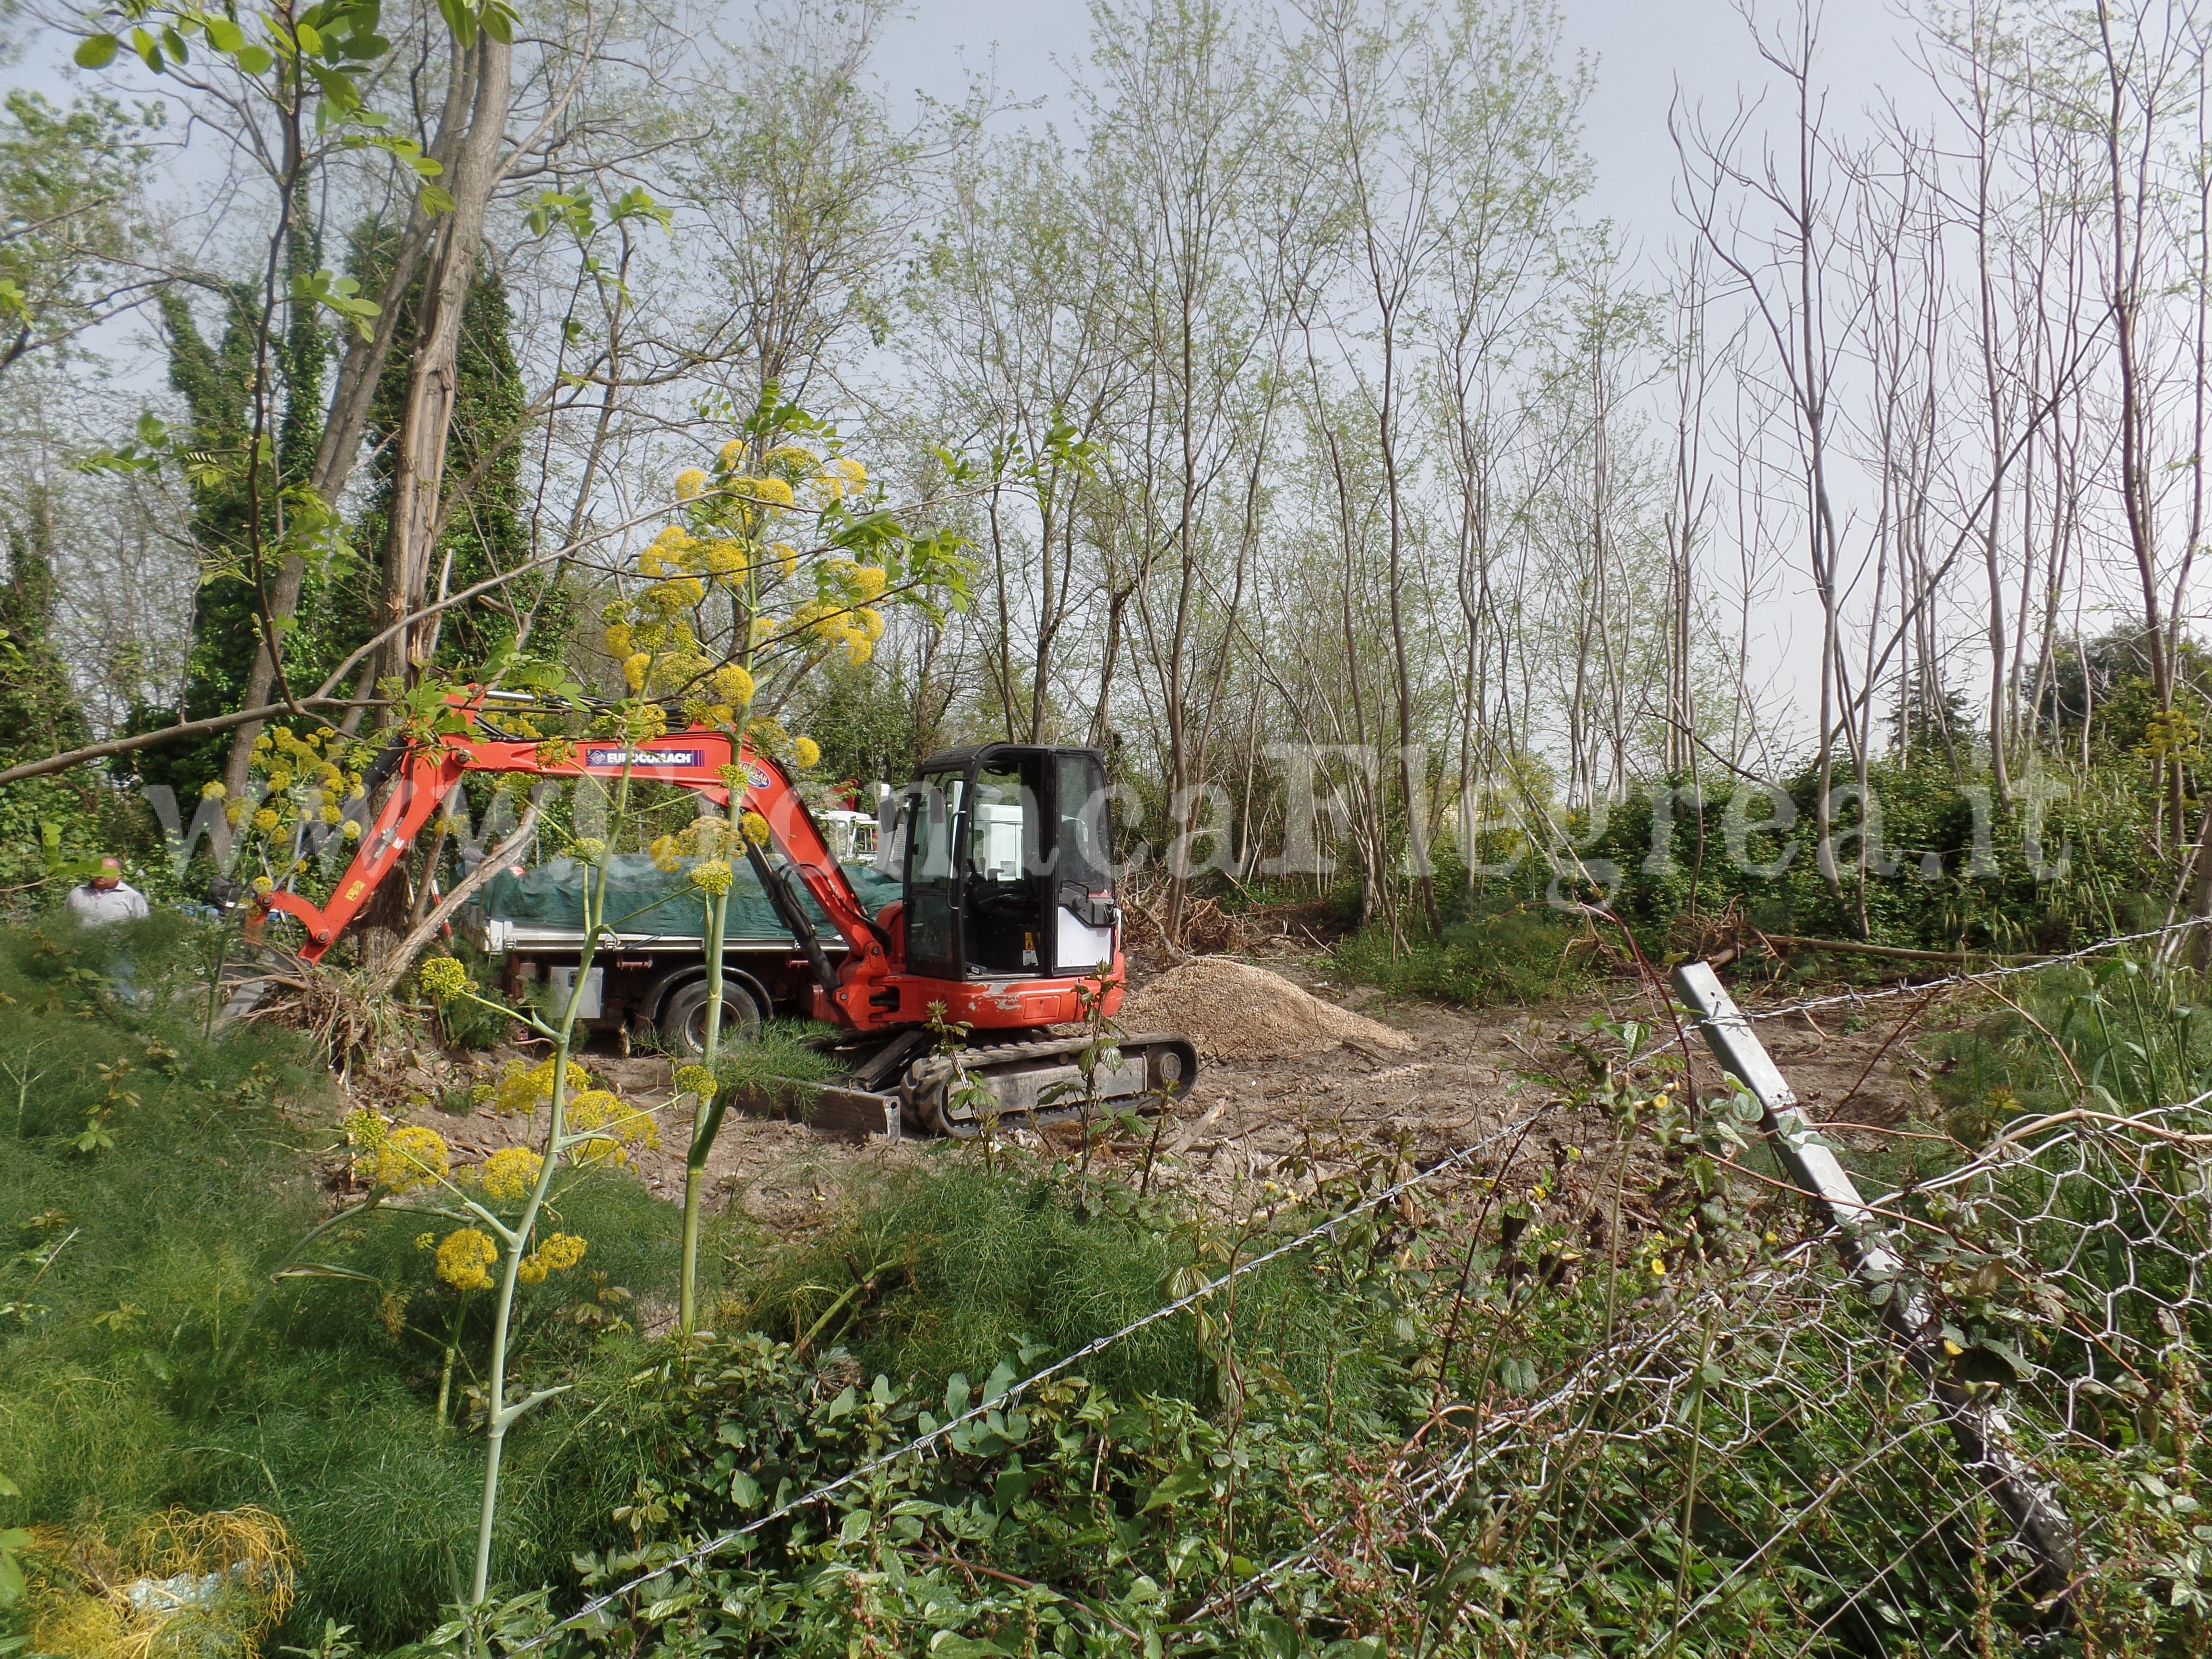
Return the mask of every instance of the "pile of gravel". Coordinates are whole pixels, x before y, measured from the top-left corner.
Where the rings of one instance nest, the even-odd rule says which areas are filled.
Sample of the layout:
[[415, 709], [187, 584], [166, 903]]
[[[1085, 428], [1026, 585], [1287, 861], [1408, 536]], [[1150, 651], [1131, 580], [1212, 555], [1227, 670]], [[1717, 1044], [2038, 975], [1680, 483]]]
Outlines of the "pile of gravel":
[[1414, 1047], [1414, 1038], [1388, 1025], [1319, 1000], [1278, 974], [1221, 957], [1198, 957], [1145, 984], [1127, 997], [1116, 1018], [1123, 1030], [1176, 1032], [1190, 1037], [1203, 1057], [1218, 1060], [1255, 1060], [1289, 1057], [1343, 1042], [1389, 1050]]

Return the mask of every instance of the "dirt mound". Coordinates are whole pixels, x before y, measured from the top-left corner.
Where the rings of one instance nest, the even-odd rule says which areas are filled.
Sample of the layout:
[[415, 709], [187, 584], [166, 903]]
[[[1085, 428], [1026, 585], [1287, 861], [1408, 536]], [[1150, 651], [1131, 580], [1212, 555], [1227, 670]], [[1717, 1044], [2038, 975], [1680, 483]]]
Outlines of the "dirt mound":
[[1261, 1060], [1288, 1057], [1344, 1041], [1379, 1048], [1412, 1048], [1415, 1039], [1378, 1022], [1321, 1000], [1279, 975], [1222, 957], [1194, 959], [1147, 983], [1127, 998], [1117, 1017], [1125, 1031], [1170, 1030], [1188, 1036], [1203, 1055], [1212, 1060]]

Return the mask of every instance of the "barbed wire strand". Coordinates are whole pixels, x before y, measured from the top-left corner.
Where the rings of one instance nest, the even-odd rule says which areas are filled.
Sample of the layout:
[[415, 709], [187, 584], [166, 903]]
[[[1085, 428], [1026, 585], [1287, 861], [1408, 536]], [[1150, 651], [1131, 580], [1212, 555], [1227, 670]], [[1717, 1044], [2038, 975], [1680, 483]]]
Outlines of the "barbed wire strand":
[[2030, 963], [2008, 965], [1970, 973], [1954, 974], [1940, 979], [1903, 983], [1879, 989], [1847, 991], [1796, 1000], [1783, 1005], [1742, 1010], [1742, 1018], [1753, 1022], [1785, 1017], [1826, 1006], [1863, 1004], [2046, 970], [2131, 944], [2166, 938], [2212, 923], [2212, 916], [2191, 918], [2150, 930], [2112, 937], [2071, 951]]
[[1057, 1359], [926, 1432], [872, 1458], [757, 1517], [594, 1597], [541, 1633], [508, 1650], [513, 1655], [533, 1651], [562, 1632], [589, 1620], [603, 1609], [669, 1572], [703, 1562], [780, 1520], [828, 1498], [906, 1457], [929, 1449], [962, 1427], [1000, 1409], [1030, 1389], [1109, 1348], [1120, 1341], [1208, 1297], [1238, 1278], [1333, 1235], [1344, 1224], [1453, 1171], [1527, 1125], [1538, 1114], [1533, 1109], [1413, 1176], [1382, 1189], [1293, 1238], [1249, 1261], [1237, 1264], [1214, 1279]]

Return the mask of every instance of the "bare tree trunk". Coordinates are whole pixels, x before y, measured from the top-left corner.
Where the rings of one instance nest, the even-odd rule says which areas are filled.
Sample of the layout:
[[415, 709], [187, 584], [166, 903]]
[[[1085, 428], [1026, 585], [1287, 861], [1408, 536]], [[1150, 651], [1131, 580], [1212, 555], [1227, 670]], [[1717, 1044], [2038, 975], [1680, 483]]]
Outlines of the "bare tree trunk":
[[[374, 329], [368, 337], [352, 331], [328, 405], [309, 483], [319, 500], [335, 511], [349, 483], [363, 440], [374, 394], [396, 337], [404, 297], [435, 229], [436, 219], [417, 194], [385, 286]], [[473, 90], [478, 54], [462, 52], [456, 43], [437, 132], [427, 153], [449, 172]], [[269, 611], [279, 623], [295, 615], [305, 582], [306, 560], [295, 552], [281, 559], [269, 598]], [[264, 726], [257, 720], [237, 728], [222, 777], [231, 799], [242, 799], [250, 772], [252, 747]], [[258, 708], [268, 702], [283, 645], [281, 634], [274, 641], [264, 641], [250, 665], [242, 708]]]
[[[477, 62], [469, 131], [456, 147], [448, 189], [453, 205], [446, 215], [423, 289], [406, 402], [395, 451], [390, 529], [385, 553], [381, 623], [397, 625], [421, 603], [441, 516], [442, 479], [457, 382], [457, 356], [461, 323], [490, 196], [501, 170], [501, 150], [509, 104], [511, 47], [480, 30], [471, 52]], [[434, 619], [416, 623], [395, 635], [386, 653], [386, 673], [408, 678], [426, 665], [434, 637]]]
[[[2140, 337], [2148, 173], [2157, 140], [2157, 124], [2145, 109], [2138, 154], [2125, 154], [2130, 73], [2123, 64], [2121, 44], [2114, 39], [2109, 0], [2098, 0], [2097, 20], [2109, 98], [2100, 137], [2105, 151], [2111, 216], [2111, 263], [2106, 279], [2120, 387], [2120, 485], [2129, 537], [2143, 601], [2144, 634], [2154, 696], [2161, 712], [2172, 709], [2175, 689], [2159, 585], [2148, 436], [2148, 409]], [[2166, 820], [2177, 847], [2185, 835], [2181, 770], [2161, 754], [2154, 762], [2166, 785]], [[2130, 62], [2147, 45], [2139, 32], [2125, 44]], [[2144, 87], [2137, 91], [2143, 102], [2155, 104], [2156, 87]]]

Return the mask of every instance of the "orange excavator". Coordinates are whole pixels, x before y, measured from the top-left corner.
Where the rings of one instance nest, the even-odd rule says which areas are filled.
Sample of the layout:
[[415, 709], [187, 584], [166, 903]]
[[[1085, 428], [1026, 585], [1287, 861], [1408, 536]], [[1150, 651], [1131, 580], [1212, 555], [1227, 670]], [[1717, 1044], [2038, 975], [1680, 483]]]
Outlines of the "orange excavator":
[[[521, 774], [550, 780], [628, 777], [686, 788], [732, 815], [756, 811], [769, 825], [768, 848], [744, 842], [750, 862], [805, 970], [785, 1008], [852, 1033], [853, 1086], [839, 1094], [883, 1103], [889, 1124], [966, 1136], [991, 1117], [1042, 1121], [1187, 1093], [1198, 1072], [1194, 1045], [1170, 1033], [1119, 1037], [1119, 1060], [1084, 1078], [1077, 1060], [1088, 1039], [1054, 1036], [1044, 1028], [1085, 1020], [1094, 1002], [1110, 1018], [1121, 1004], [1124, 962], [1110, 860], [1107, 781], [1098, 751], [1069, 746], [994, 744], [935, 754], [884, 807], [878, 867], [899, 879], [899, 896], [870, 914], [811, 812], [779, 763], [717, 728], [695, 726], [637, 744], [584, 738], [551, 760], [541, 739], [501, 728], [535, 699], [471, 687], [448, 699], [465, 730], [386, 750], [367, 774], [368, 793], [394, 784], [325, 907], [281, 890], [259, 902], [299, 920], [307, 933], [301, 955], [319, 961], [394, 870], [456, 786], [469, 774]], [[933, 1021], [989, 1036], [946, 1054], [932, 1053]], [[576, 971], [586, 972], [601, 940], [581, 939]], [[758, 981], [726, 992], [759, 1003]], [[827, 939], [807, 910], [806, 896], [829, 921]]]

